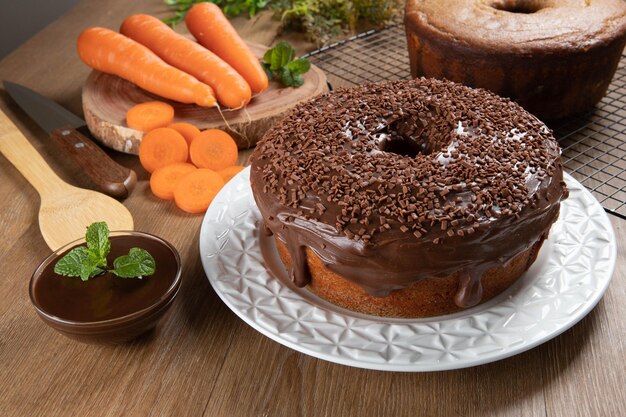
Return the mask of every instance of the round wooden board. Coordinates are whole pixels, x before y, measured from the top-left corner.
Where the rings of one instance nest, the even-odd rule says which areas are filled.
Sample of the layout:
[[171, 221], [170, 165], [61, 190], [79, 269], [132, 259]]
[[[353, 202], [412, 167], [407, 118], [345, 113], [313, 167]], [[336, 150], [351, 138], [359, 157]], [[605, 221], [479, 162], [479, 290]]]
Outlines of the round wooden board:
[[[82, 100], [84, 113], [89, 129], [94, 136], [106, 146], [125, 153], [137, 154], [139, 145], [143, 136], [143, 132], [127, 127], [125, 121], [126, 112], [133, 106], [143, 102], [157, 100], [168, 102], [175, 108], [175, 122], [189, 122], [201, 129], [216, 128], [224, 129], [230, 133], [236, 141], [241, 150], [254, 146], [267, 130], [290, 109], [296, 104], [328, 91], [326, 77], [320, 69], [312, 65], [311, 70], [304, 75], [304, 85], [297, 88], [284, 88], [272, 80], [268, 89], [255, 97], [244, 109], [234, 110], [222, 109], [223, 117], [216, 108], [205, 108], [190, 104], [185, 104], [164, 99], [148, 92], [116, 76], [93, 70], [88, 77], [82, 91]], [[268, 47], [250, 43], [251, 50], [260, 58]]]

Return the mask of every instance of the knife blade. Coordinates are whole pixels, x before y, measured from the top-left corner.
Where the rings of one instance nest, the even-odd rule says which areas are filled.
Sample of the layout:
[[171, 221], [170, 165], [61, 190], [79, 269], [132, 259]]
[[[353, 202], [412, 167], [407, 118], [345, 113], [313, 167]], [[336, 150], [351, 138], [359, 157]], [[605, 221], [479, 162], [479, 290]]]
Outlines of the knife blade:
[[4, 80], [3, 84], [6, 91], [19, 106], [80, 166], [83, 171], [101, 191], [115, 198], [124, 198], [128, 196], [138, 180], [134, 171], [117, 163], [90, 139], [90, 135], [85, 121], [51, 100], [24, 86]]

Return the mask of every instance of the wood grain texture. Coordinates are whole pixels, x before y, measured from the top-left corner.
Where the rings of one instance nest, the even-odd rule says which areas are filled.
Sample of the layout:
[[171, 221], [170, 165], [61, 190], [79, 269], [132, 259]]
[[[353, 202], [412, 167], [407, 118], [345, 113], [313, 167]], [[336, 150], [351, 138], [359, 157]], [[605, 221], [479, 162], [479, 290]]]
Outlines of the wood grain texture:
[[124, 205], [110, 197], [97, 192], [72, 186], [60, 179], [25, 137], [0, 109], [0, 151], [18, 170], [37, 191], [40, 197], [40, 202], [38, 218], [39, 228], [45, 241], [52, 250], [56, 250], [73, 241], [83, 237], [86, 229], [89, 225], [97, 221], [105, 221], [112, 230], [133, 230], [133, 222], [131, 214]]
[[[384, 416], [473, 417], [484, 416], [597, 417], [626, 415], [626, 373], [624, 358], [626, 354], [626, 221], [612, 217], [618, 243], [618, 261], [613, 280], [603, 300], [584, 320], [560, 336], [532, 350], [502, 361], [464, 370], [415, 374], [391, 373], [357, 369], [325, 362], [296, 352], [267, 339], [237, 318], [212, 290], [201, 267], [198, 251], [198, 236], [202, 217], [183, 214], [172, 203], [155, 199], [149, 191], [147, 176], [133, 156], [106, 150], [121, 164], [137, 171], [139, 183], [124, 204], [135, 217], [135, 229], [155, 233], [173, 243], [181, 253], [184, 266], [182, 288], [167, 317], [153, 333], [133, 343], [115, 347], [78, 344], [45, 327], [32, 308], [27, 294], [30, 274], [49, 251], [38, 230], [37, 219], [38, 194], [9, 162], [0, 156], [0, 203], [0, 267], [3, 273], [0, 288], [0, 416], [155, 416], [264, 417]], [[80, 87], [90, 71], [75, 56], [74, 42], [80, 30], [91, 24], [116, 28], [127, 14], [143, 12], [166, 16], [161, 1], [88, 0], [80, 4], [0, 62], [0, 77], [24, 84], [81, 114]], [[58, 153], [54, 144], [0, 91], [0, 106], [61, 178], [77, 186], [88, 187], [90, 183], [75, 166]], [[270, 19], [257, 20], [235, 19], [236, 25], [249, 39], [273, 41], [277, 35], [270, 32]], [[250, 152], [243, 152], [239, 161], [245, 162]]]
[[[256, 96], [252, 100], [245, 108], [237, 110], [210, 108], [205, 108], [192, 104], [185, 104], [163, 99], [140, 88], [135, 85], [116, 76], [94, 71], [88, 76], [82, 91], [83, 110], [89, 129], [95, 137], [105, 145], [121, 152], [137, 154], [143, 132], [128, 127], [125, 120], [126, 112], [135, 105], [149, 101], [166, 101], [175, 108], [175, 122], [187, 122], [195, 125], [202, 130], [214, 128], [224, 129], [232, 135], [240, 149], [247, 149], [255, 145], [265, 132], [290, 109], [297, 104], [328, 91], [325, 75], [318, 67], [312, 66], [310, 71], [304, 74], [304, 85], [297, 88], [284, 88], [278, 82], [272, 81], [267, 90]], [[250, 43], [251, 50], [260, 58], [268, 47]]]

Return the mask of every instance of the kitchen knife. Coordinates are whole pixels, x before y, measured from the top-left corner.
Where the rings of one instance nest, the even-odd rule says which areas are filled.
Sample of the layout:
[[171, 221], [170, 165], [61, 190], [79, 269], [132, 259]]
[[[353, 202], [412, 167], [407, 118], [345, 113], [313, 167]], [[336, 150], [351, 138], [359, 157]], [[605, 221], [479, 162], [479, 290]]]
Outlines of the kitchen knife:
[[84, 120], [78, 117], [53, 101], [23, 86], [4, 80], [4, 88], [17, 104], [81, 167], [83, 171], [101, 191], [113, 197], [124, 198], [128, 196], [136, 183], [137, 178], [134, 171], [120, 165], [113, 160], [98, 146], [89, 138], [90, 134]]

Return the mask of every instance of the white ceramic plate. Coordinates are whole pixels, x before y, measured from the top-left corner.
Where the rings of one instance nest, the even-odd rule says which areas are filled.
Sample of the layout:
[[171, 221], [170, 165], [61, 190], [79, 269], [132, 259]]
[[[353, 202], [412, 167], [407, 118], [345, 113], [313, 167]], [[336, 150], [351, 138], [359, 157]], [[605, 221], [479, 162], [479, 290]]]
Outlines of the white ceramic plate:
[[530, 349], [562, 333], [583, 318], [598, 302], [608, 286], [615, 265], [616, 247], [613, 230], [604, 210], [586, 189], [569, 175], [565, 176], [571, 194], [561, 207], [561, 213], [533, 266], [508, 290], [488, 302], [456, 314], [425, 319], [386, 319], [354, 313], [327, 303], [305, 289], [296, 288], [287, 280], [284, 268], [276, 268], [276, 254], [271, 242], [261, 231], [261, 217], [252, 197], [248, 168], [228, 183], [214, 201], [205, 216], [200, 233], [200, 252], [205, 272], [215, 291], [230, 308], [249, 325], [270, 338], [297, 351], [332, 362], [363, 368], [394, 371], [431, 371], [455, 369], [483, 364], [505, 358]]

